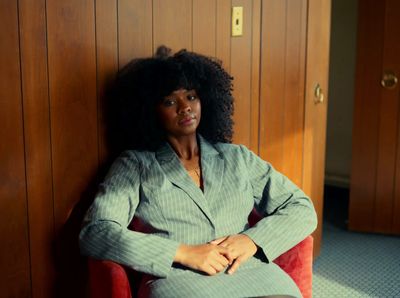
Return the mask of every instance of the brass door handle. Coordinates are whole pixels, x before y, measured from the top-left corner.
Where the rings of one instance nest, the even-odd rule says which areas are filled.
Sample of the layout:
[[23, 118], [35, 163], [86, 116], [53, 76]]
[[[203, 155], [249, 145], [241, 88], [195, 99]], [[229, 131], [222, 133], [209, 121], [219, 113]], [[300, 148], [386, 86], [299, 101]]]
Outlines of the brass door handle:
[[315, 85], [314, 94], [314, 102], [315, 104], [322, 103], [323, 103], [324, 99], [324, 96], [322, 88], [318, 82], [316, 86]]
[[398, 79], [396, 75], [393, 71], [385, 71], [382, 76], [381, 83], [382, 87], [386, 88], [387, 89], [394, 89], [396, 86], [398, 82]]

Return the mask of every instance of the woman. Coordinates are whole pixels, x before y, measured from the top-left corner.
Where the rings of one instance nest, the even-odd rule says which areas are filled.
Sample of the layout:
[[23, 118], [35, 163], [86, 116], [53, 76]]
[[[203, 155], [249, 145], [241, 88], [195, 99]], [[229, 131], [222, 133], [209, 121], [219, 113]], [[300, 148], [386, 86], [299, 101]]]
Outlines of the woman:
[[[233, 103], [231, 93], [232, 79], [216, 60], [183, 50], [170, 57], [168, 48], [160, 47], [155, 57], [136, 60], [125, 67], [118, 75], [115, 98], [120, 101], [122, 131], [128, 148], [113, 164], [86, 216], [80, 236], [81, 253], [95, 258], [112, 260], [146, 274], [139, 292], [154, 297], [248, 297], [276, 295], [302, 296], [294, 282], [272, 261], [309, 235], [316, 228], [316, 216], [312, 203], [302, 191], [270, 165], [243, 146], [231, 144]], [[254, 207], [264, 218], [253, 227], [249, 227], [248, 217]], [[127, 229], [134, 217], [140, 219], [141, 227], [138, 232]]]

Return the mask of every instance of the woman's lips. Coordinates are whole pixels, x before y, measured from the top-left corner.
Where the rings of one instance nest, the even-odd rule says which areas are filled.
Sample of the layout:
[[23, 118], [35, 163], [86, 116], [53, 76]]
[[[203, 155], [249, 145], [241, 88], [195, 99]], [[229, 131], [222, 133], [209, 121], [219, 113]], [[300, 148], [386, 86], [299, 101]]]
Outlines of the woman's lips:
[[190, 125], [194, 122], [195, 118], [194, 116], [187, 116], [189, 117], [185, 117], [180, 120], [179, 120], [178, 124], [181, 125], [185, 125], [183, 126]]

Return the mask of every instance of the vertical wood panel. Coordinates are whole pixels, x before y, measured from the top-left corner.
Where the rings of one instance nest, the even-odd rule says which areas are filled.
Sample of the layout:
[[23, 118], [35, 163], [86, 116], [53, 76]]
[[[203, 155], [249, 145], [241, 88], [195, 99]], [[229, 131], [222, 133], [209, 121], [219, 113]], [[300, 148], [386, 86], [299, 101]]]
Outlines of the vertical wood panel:
[[307, 6], [306, 0], [289, 0], [285, 1], [273, 0], [263, 1], [262, 18], [261, 78], [260, 105], [260, 156], [268, 160], [279, 170], [300, 186], [302, 185], [304, 113], [305, 57], [306, 36]]
[[20, 65], [18, 33], [18, 14], [17, 1], [0, 1], [0, 18], [2, 22], [0, 29], [0, 123], [1, 130], [0, 155], [0, 204], [1, 216], [0, 233], [2, 237], [0, 249], [0, 262], [1, 266], [0, 281], [0, 297], [29, 297], [31, 293], [29, 250], [25, 173], [24, 154], [22, 102], [21, 97]]
[[54, 267], [51, 259], [52, 251], [52, 242], [54, 238], [54, 228], [52, 184], [50, 126], [48, 88], [47, 62], [46, 18], [45, 11], [45, 1], [36, 1], [20, 0], [19, 5], [22, 84], [24, 111], [24, 121], [27, 183], [29, 228], [30, 238], [30, 248], [32, 283], [32, 297], [53, 297], [51, 292], [54, 280]]
[[303, 146], [304, 110], [305, 59], [306, 19], [307, 8], [306, 1], [298, 0], [287, 0], [287, 9], [285, 63], [285, 78], [283, 94], [284, 98], [283, 123], [283, 133], [282, 137], [283, 151], [282, 172], [298, 185], [302, 186], [302, 174], [303, 160], [302, 156]]
[[[122, 67], [133, 58], [146, 57], [153, 55], [152, 32], [152, 1], [148, 0], [122, 0], [117, 1], [118, 7], [118, 28], [119, 50], [119, 66]], [[171, 20], [171, 23], [165, 24], [170, 28], [174, 28], [175, 24], [174, 20]], [[165, 18], [162, 14], [160, 17]]]
[[55, 226], [57, 238], [57, 297], [78, 297], [83, 285], [84, 271], [79, 258], [78, 235], [82, 218], [85, 209], [82, 204], [92, 199], [98, 164], [97, 100], [96, 85], [95, 9], [93, 1], [85, 0], [62, 1], [48, 0], [47, 4], [49, 88], [51, 117], [51, 131], [53, 166], [53, 178], [55, 221]]
[[375, 1], [359, 1], [358, 35], [357, 40], [357, 61], [355, 79], [355, 95], [353, 125], [353, 135], [350, 195], [349, 216], [349, 229], [361, 231], [369, 231], [373, 230], [374, 206], [375, 202], [378, 146], [378, 122], [379, 100], [381, 89], [379, 85], [382, 61], [383, 47], [384, 16], [385, 12], [383, 4]]
[[76, 1], [60, 2], [52, 0], [48, 2], [48, 37], [51, 113], [53, 164], [56, 227], [63, 225], [67, 219], [74, 205], [92, 177], [97, 167], [98, 162], [96, 79], [96, 67], [94, 17], [93, 1]]
[[[399, 155], [400, 149], [400, 121], [398, 122], [397, 133], [398, 131], [397, 140], [397, 149], [396, 170], [396, 175], [394, 181], [395, 184], [394, 197], [393, 215], [392, 222], [393, 220], [392, 229], [392, 233], [395, 234], [400, 234], [400, 153]], [[399, 92], [398, 99], [400, 102], [400, 94]]]
[[260, 56], [261, 12], [261, 0], [253, 0], [252, 13], [252, 38], [251, 67], [251, 85], [250, 89], [251, 93], [251, 114], [250, 118], [251, 122], [250, 149], [259, 155], [259, 125], [260, 109], [259, 111], [260, 103]]
[[[323, 193], [325, 160], [326, 119], [327, 113], [328, 76], [329, 62], [329, 47], [330, 25], [331, 0], [309, 0], [308, 11], [307, 46], [306, 80], [305, 99], [304, 155], [303, 172], [303, 189], [312, 199], [317, 212], [319, 225], [317, 229], [314, 233], [315, 245], [314, 253], [318, 255], [320, 251], [322, 233]], [[324, 103], [315, 104], [314, 99], [314, 90], [317, 83], [321, 85], [325, 98]]]
[[[397, 84], [397, 88], [390, 90], [381, 87], [380, 110], [379, 141], [378, 154], [377, 177], [377, 184], [374, 216], [374, 231], [388, 233], [392, 233], [393, 215], [393, 210], [395, 198], [394, 191], [396, 155], [399, 151], [397, 147], [397, 133], [399, 114], [399, 88]], [[386, 0], [385, 24], [384, 35], [385, 38], [384, 43], [382, 67], [381, 73], [390, 70], [395, 71], [400, 77], [400, 44], [399, 40], [400, 32], [400, 1]]]
[[164, 44], [170, 48], [175, 52], [183, 48], [185, 48], [190, 51], [192, 50], [192, 0], [153, 0], [153, 39], [154, 51], [159, 46]]
[[[98, 112], [99, 161], [99, 164], [107, 167], [111, 154], [107, 138], [107, 110], [108, 106], [106, 100], [107, 91], [112, 83], [118, 70], [118, 23], [117, 0], [98, 0], [95, 2], [96, 6], [96, 50], [97, 72], [97, 90]], [[123, 54], [125, 58], [123, 60], [129, 59], [129, 55]], [[121, 6], [123, 2], [119, 1]]]
[[260, 156], [273, 164], [275, 168], [282, 171], [284, 159], [283, 154], [283, 144], [282, 140], [284, 125], [283, 110], [284, 112], [284, 103], [283, 98], [285, 75], [285, 64], [284, 55], [286, 48], [285, 40], [286, 38], [286, 1], [276, 0], [264, 0], [262, 3], [262, 29], [261, 45], [260, 104]]
[[216, 53], [216, 0], [193, 0], [193, 51], [199, 53], [209, 56], [215, 57]]
[[252, 1], [236, 0], [232, 0], [232, 6], [243, 6], [243, 36], [231, 37], [231, 61], [230, 68], [231, 74], [234, 78], [234, 87], [233, 94], [235, 99], [234, 128], [234, 143], [243, 144], [250, 147], [251, 125], [251, 77], [252, 73], [251, 71], [252, 39]]
[[225, 70], [230, 71], [230, 63], [231, 33], [230, 28], [231, 24], [231, 0], [216, 0], [216, 30], [217, 28], [216, 37], [216, 57], [222, 61]]

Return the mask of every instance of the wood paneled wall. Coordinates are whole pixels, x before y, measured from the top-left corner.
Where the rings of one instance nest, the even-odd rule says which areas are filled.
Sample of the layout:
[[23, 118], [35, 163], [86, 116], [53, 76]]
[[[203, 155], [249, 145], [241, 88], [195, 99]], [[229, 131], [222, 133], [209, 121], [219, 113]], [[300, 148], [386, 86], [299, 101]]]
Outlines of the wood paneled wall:
[[[2, 141], [0, 145], [0, 209], [2, 244], [0, 248], [0, 297], [77, 297], [85, 295], [85, 262], [79, 256], [77, 237], [83, 215], [93, 198], [97, 185], [103, 174], [110, 155], [105, 136], [105, 93], [117, 70], [135, 57], [150, 56], [159, 45], [165, 44], [175, 50], [183, 48], [218, 57], [234, 77], [235, 115], [235, 142], [246, 145], [272, 163], [302, 187], [304, 169], [303, 152], [305, 112], [307, 0], [98, 0], [72, 0], [68, 1], [42, 0], [33, 1], [25, 0], [14, 1], [0, 0], [0, 66], [0, 122]], [[244, 6], [244, 34], [240, 37], [230, 37], [231, 6]]]
[[262, 30], [261, 47], [262, 55], [260, 75], [261, 89], [260, 126], [260, 156], [272, 162], [275, 167], [293, 179], [297, 185], [302, 185], [302, 177], [303, 159], [301, 154], [303, 146], [304, 112], [305, 57], [307, 6], [307, 1], [284, 1], [268, 0], [263, 2], [262, 13]]

